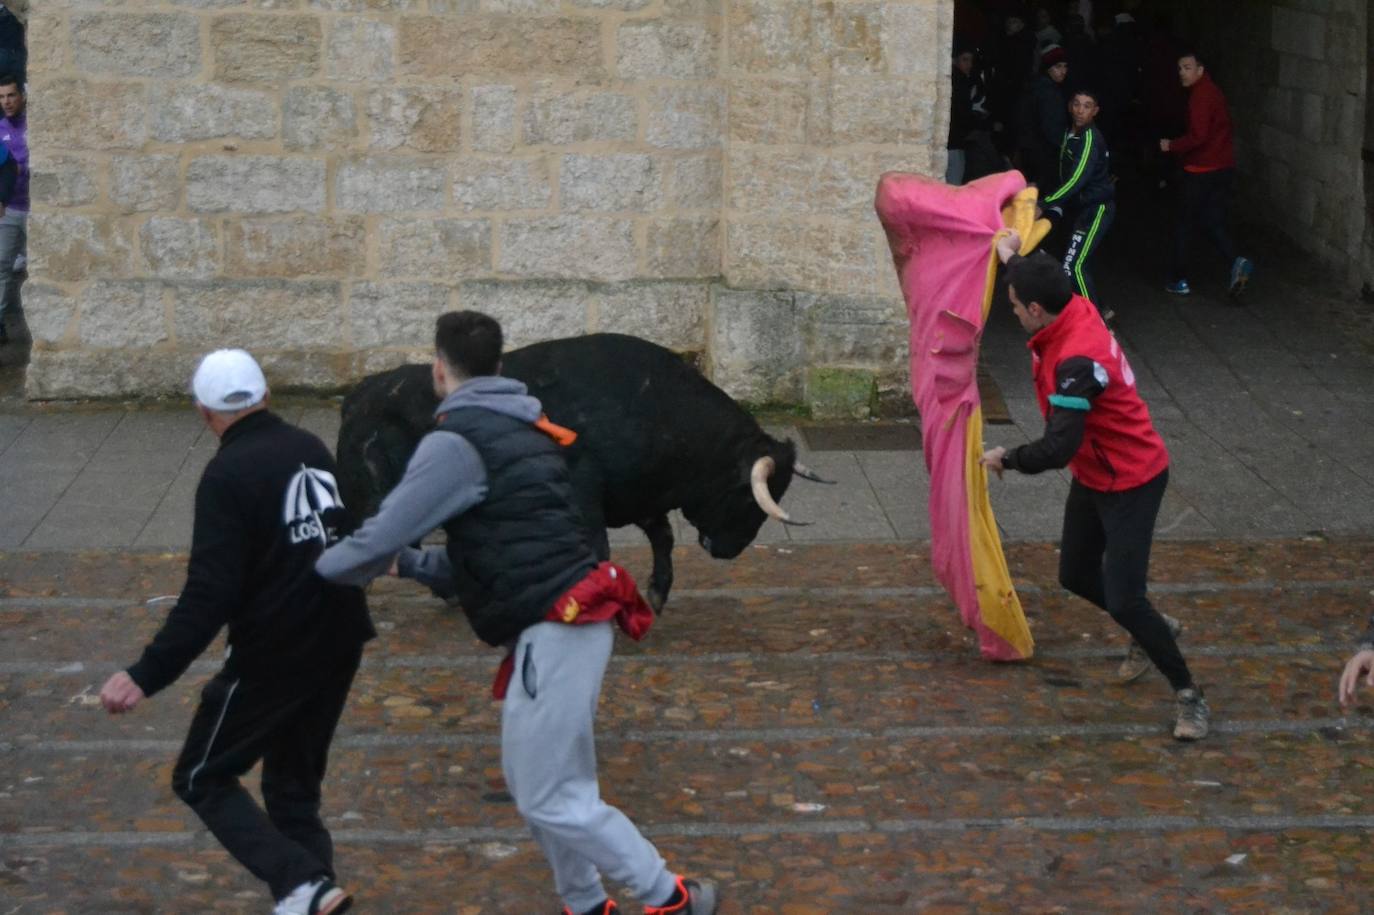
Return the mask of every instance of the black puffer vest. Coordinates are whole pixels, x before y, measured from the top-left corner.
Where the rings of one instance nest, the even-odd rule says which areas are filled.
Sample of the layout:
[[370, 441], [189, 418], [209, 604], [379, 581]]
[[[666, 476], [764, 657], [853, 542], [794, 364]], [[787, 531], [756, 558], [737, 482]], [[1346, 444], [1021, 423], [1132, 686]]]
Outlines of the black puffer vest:
[[526, 628], [544, 619], [557, 598], [593, 570], [598, 563], [589, 545], [583, 519], [575, 507], [567, 466], [557, 443], [529, 423], [482, 407], [463, 407], [447, 412], [437, 428], [461, 435], [477, 450], [486, 470], [488, 490], [485, 500], [445, 523], [448, 553], [460, 602], [478, 638], [497, 647], [512, 641]]

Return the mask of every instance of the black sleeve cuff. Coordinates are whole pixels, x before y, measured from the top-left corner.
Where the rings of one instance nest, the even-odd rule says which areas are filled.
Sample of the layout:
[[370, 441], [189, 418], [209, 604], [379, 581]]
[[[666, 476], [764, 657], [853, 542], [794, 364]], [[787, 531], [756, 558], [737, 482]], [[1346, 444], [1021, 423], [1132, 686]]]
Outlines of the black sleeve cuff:
[[145, 659], [139, 661], [129, 667], [125, 671], [135, 683], [143, 692], [145, 698], [150, 698], [165, 688], [168, 684], [154, 673]]

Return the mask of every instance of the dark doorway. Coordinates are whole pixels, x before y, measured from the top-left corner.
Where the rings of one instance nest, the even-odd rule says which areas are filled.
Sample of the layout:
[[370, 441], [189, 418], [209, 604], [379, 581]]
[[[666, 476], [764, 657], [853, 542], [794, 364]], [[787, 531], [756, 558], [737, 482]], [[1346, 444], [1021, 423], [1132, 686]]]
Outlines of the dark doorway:
[[1366, 24], [1367, 41], [1366, 64], [1365, 123], [1362, 153], [1366, 210], [1363, 255], [1363, 295], [1366, 302], [1374, 303], [1374, 15], [1370, 15]]
[[[29, 362], [32, 338], [22, 311], [22, 299], [19, 293], [7, 294], [6, 288], [18, 290], [27, 278], [27, 246], [21, 233], [17, 247], [10, 256], [15, 259], [8, 265], [10, 284], [0, 283], [0, 295], [9, 300], [0, 311], [0, 406], [22, 400], [25, 369]], [[19, 90], [24, 90], [26, 76], [26, 21], [5, 4], [0, 2], [0, 75], [18, 81]], [[0, 133], [0, 140], [10, 153], [10, 131], [4, 128]], [[21, 166], [20, 180], [27, 186], [29, 176], [22, 171], [28, 164], [20, 158]], [[13, 233], [14, 229], [7, 223], [5, 231]], [[39, 15], [50, 14], [41, 9]], [[17, 207], [12, 217], [22, 209]]]

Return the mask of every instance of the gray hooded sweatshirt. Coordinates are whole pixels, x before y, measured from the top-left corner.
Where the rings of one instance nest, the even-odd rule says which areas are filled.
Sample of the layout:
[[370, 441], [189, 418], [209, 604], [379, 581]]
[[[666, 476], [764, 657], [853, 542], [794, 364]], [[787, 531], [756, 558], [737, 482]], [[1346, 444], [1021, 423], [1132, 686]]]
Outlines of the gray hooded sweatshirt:
[[[394, 558], [401, 576], [412, 578], [443, 594], [453, 593], [452, 576], [446, 549], [441, 546], [417, 549], [410, 546], [452, 518], [481, 502], [488, 494], [487, 475], [477, 450], [462, 436], [453, 432], [436, 429], [422, 438], [399, 483], [384, 499], [375, 515], [365, 521], [356, 532], [325, 551], [315, 565], [316, 571], [329, 581], [360, 586], [387, 572]], [[435, 416], [462, 407], [479, 407], [531, 423], [539, 419], [543, 408], [520, 381], [497, 376], [481, 376], [468, 380], [439, 404]]]

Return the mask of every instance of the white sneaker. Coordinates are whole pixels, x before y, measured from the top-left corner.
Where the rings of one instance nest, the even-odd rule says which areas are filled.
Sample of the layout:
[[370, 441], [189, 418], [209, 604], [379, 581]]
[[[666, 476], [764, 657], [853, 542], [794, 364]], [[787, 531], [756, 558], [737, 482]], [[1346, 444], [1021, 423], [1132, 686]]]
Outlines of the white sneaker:
[[25, 271], [27, 262], [26, 254], [20, 253], [15, 258], [13, 266], [13, 272], [17, 273]]
[[299, 886], [276, 904], [273, 915], [340, 915], [351, 907], [353, 898], [328, 879], [320, 879]]

